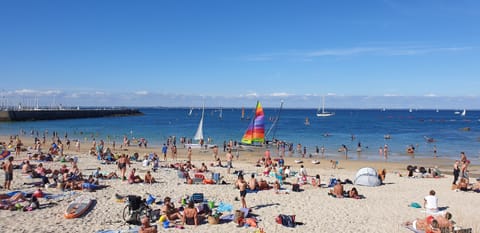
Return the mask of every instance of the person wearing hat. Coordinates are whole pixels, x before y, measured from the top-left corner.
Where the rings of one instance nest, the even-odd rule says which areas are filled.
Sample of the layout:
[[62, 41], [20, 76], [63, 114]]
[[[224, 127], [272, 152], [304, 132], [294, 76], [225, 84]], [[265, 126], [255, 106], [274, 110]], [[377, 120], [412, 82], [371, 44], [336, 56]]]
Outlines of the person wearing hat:
[[156, 226], [152, 226], [150, 225], [150, 221], [148, 217], [146, 216], [144, 216], [141, 220], [141, 226], [138, 232], [141, 233], [157, 233], [157, 228]]

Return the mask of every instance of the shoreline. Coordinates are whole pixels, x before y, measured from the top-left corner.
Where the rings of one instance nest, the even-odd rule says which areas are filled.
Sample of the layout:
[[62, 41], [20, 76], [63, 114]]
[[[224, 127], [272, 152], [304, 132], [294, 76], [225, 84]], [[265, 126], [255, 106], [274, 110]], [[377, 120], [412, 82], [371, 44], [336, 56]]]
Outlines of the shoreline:
[[[365, 167], [384, 168], [391, 171], [401, 172], [405, 172], [408, 165], [428, 168], [438, 166], [444, 174], [453, 174], [453, 164], [455, 160], [447, 158], [419, 158], [419, 156], [411, 156], [409, 160], [400, 161], [396, 160], [386, 160], [382, 159], [374, 160], [370, 160], [356, 159], [357, 152], [349, 153], [347, 161], [343, 156], [343, 152], [336, 153], [326, 153], [325, 157], [319, 156], [315, 156], [303, 158], [299, 156], [289, 156], [287, 155], [283, 158], [289, 163], [294, 164], [294, 160], [300, 159], [304, 161], [303, 165], [309, 168], [325, 168], [330, 166], [330, 160], [339, 161], [339, 167], [349, 169]], [[262, 157], [266, 148], [261, 147], [252, 151], [240, 151], [240, 161], [255, 164], [258, 159]], [[141, 154], [156, 152], [159, 156], [161, 153], [161, 146], [151, 145], [147, 148], [135, 146], [129, 146], [127, 151], [120, 150], [117, 143], [117, 149], [111, 152], [118, 153], [138, 152]], [[193, 149], [194, 153], [193, 160], [199, 160], [206, 161], [212, 158], [210, 148], [208, 153], [199, 153], [198, 149]], [[470, 165], [469, 168], [471, 176], [480, 177], [480, 165]], [[19, 136], [25, 146], [32, 146], [34, 138], [27, 136]], [[186, 159], [186, 153], [187, 149], [180, 144], [178, 147], [178, 157]], [[85, 147], [91, 145], [91, 141], [86, 143], [82, 142], [80, 153], [86, 154], [90, 148]], [[74, 154], [78, 153], [73, 148], [75, 143], [71, 141], [71, 150], [66, 150], [65, 154]], [[0, 135], [0, 142], [8, 142], [10, 136], [4, 135]], [[280, 158], [274, 153], [274, 149], [269, 148], [272, 152], [272, 158]], [[312, 164], [310, 160], [318, 160], [321, 164]], [[223, 149], [219, 148], [219, 156], [224, 155]], [[105, 148], [112, 145], [105, 143]], [[380, 155], [369, 154], [372, 157]]]

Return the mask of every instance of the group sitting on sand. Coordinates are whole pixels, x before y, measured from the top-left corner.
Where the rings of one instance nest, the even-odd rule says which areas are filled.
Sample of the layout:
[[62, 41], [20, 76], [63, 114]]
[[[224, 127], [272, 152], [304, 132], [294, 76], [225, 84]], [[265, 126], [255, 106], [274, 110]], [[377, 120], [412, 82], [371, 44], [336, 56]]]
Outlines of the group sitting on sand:
[[328, 194], [334, 197], [339, 198], [344, 198], [344, 197], [357, 199], [361, 199], [361, 197], [358, 192], [358, 190], [354, 187], [350, 188], [352, 189], [348, 191], [344, 191], [344, 187], [340, 179], [337, 179], [333, 189], [330, 190]]
[[411, 178], [439, 178], [444, 177], [444, 176], [438, 167], [438, 166], [433, 167], [429, 168], [413, 166], [412, 165], [408, 165], [407, 168], [408, 174], [407, 176]]
[[190, 200], [185, 207], [176, 208], [172, 201], [170, 197], [164, 197], [164, 204], [161, 210], [162, 214], [167, 217], [165, 218], [169, 221], [181, 220], [185, 225], [193, 225], [197, 226], [204, 220], [209, 211], [208, 207], [202, 204], [196, 208], [194, 201]]

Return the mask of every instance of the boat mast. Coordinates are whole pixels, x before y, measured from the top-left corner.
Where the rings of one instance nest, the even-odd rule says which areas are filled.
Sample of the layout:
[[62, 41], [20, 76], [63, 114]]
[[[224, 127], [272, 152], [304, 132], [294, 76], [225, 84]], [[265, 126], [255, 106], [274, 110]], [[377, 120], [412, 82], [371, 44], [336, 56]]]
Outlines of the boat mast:
[[267, 132], [266, 137], [268, 140], [268, 137], [272, 130], [273, 130], [273, 134], [272, 139], [276, 138], [275, 137], [277, 127], [276, 127], [280, 117], [281, 109], [282, 111], [284, 101], [282, 99], [281, 103], [280, 108], [271, 126]]

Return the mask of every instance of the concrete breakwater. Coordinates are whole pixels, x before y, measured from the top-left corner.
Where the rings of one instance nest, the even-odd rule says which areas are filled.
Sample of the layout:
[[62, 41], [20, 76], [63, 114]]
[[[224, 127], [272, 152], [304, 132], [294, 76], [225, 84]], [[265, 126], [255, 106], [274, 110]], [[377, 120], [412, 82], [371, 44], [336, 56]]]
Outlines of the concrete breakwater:
[[69, 119], [80, 118], [110, 117], [119, 116], [144, 115], [138, 109], [121, 108], [117, 109], [43, 109], [21, 110], [6, 110], [0, 111], [0, 121], [23, 121], [46, 120]]

